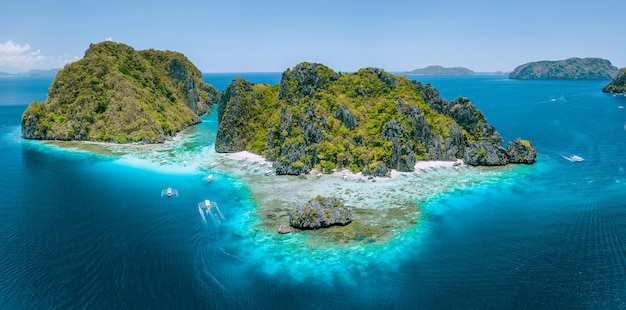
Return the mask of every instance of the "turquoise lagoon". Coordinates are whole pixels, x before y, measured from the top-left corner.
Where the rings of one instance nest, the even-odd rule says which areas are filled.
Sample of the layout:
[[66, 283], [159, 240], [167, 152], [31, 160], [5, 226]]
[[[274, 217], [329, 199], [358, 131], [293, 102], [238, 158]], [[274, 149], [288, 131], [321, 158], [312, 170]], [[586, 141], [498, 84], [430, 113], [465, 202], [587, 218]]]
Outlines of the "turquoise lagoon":
[[[20, 139], [20, 116], [30, 101], [44, 100], [51, 78], [0, 78], [0, 157], [3, 164], [0, 205], [0, 307], [5, 309], [66, 308], [202, 308], [257, 309], [381, 308], [626, 308], [626, 161], [626, 97], [600, 93], [607, 81], [519, 81], [496, 75], [470, 76], [408, 76], [433, 85], [449, 100], [461, 95], [472, 99], [507, 141], [520, 136], [532, 141], [539, 152], [538, 164], [491, 171], [475, 170], [455, 175], [453, 171], [429, 172], [427, 188], [439, 181], [455, 184], [429, 192], [415, 185], [415, 203], [422, 207], [417, 224], [395, 232], [392, 239], [382, 243], [356, 242], [347, 246], [314, 246], [304, 234], [280, 235], [263, 227], [250, 183], [225, 169], [208, 169], [217, 156], [211, 148], [217, 126], [215, 114], [204, 117], [204, 122], [186, 132], [184, 137], [165, 146], [116, 150], [110, 156]], [[279, 83], [280, 73], [205, 74], [206, 81], [223, 90], [234, 77], [241, 76], [255, 82]], [[196, 205], [205, 199], [217, 201], [226, 221], [203, 223]], [[165, 198], [159, 194], [168, 185], [179, 190], [179, 197]], [[565, 158], [576, 154], [586, 159], [573, 163]], [[162, 166], [152, 161], [153, 157], [170, 161]], [[206, 182], [206, 175], [214, 174], [214, 182]]]

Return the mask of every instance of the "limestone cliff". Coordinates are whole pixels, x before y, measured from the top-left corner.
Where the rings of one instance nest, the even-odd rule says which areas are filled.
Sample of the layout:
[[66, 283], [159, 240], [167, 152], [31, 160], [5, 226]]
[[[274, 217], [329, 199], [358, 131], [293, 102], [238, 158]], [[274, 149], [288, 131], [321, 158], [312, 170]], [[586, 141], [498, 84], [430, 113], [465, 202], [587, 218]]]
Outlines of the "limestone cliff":
[[301, 229], [314, 229], [323, 228], [335, 225], [348, 225], [352, 220], [352, 213], [350, 208], [344, 205], [344, 204], [340, 199], [333, 197], [325, 197], [317, 196], [306, 203], [298, 207], [291, 211], [289, 218], [290, 226]]
[[602, 92], [618, 93], [622, 93], [622, 94], [626, 93], [626, 68], [623, 68], [618, 74], [607, 86], [603, 88]]
[[[519, 161], [502, 146], [503, 138], [468, 98], [458, 98], [450, 102], [441, 98], [437, 90], [431, 86], [411, 81], [401, 76], [395, 76], [377, 68], [365, 68], [353, 73], [338, 73], [320, 64], [302, 63], [284, 72], [279, 85], [253, 84], [240, 79], [233, 81], [222, 95], [219, 108], [219, 124], [215, 147], [217, 152], [233, 152], [246, 150], [261, 154], [273, 161], [277, 173], [296, 175], [309, 172], [313, 168], [326, 172], [343, 167], [372, 174], [383, 173], [389, 169], [412, 171], [417, 160], [455, 160], [464, 157], [469, 165], [501, 165]], [[481, 156], [466, 156], [471, 149]]]
[[570, 59], [555, 61], [542, 61], [526, 63], [515, 68], [509, 75], [510, 79], [601, 79], [605, 79], [609, 80], [614, 78], [618, 72], [618, 68], [612, 65], [610, 61], [599, 58], [568, 58]]
[[144, 143], [156, 143], [164, 141], [186, 127], [201, 122], [199, 115], [208, 113], [211, 106], [218, 101], [219, 93], [215, 88], [204, 83], [201, 73], [184, 55], [175, 52], [150, 50], [138, 51], [127, 45], [108, 41], [90, 45], [82, 59], [67, 65], [56, 76], [49, 89], [46, 102], [32, 102], [22, 115], [22, 136], [28, 139], [101, 141], [123, 143], [137, 142]]

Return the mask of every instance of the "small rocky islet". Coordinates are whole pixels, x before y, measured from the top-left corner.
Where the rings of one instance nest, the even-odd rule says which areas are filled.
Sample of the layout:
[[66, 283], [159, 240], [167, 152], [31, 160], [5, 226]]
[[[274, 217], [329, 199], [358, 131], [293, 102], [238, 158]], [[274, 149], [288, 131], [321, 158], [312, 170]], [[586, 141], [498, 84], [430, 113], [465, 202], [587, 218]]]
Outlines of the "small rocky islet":
[[[182, 54], [169, 51], [137, 51], [122, 43], [102, 42], [90, 46], [83, 59], [68, 65], [57, 74], [49, 89], [46, 102], [32, 102], [22, 115], [22, 134], [25, 139], [111, 142], [116, 143], [162, 143], [187, 127], [201, 122], [200, 116], [209, 112], [213, 105], [218, 104], [218, 130], [215, 141], [215, 151], [220, 152], [250, 151], [271, 160], [278, 175], [299, 175], [315, 169], [326, 172], [340, 168], [371, 175], [383, 174], [389, 169], [412, 172], [418, 160], [463, 160], [468, 165], [491, 166], [534, 163], [537, 155], [530, 141], [518, 139], [503, 147], [503, 138], [468, 98], [459, 97], [451, 101], [444, 100], [434, 87], [388, 73], [378, 68], [365, 68], [353, 73], [339, 73], [321, 64], [304, 62], [284, 72], [279, 85], [255, 84], [237, 78], [222, 92], [205, 83], [199, 70]], [[290, 217], [290, 227], [302, 229], [311, 229], [350, 224], [351, 212], [336, 197], [317, 197], [302, 206], [296, 207]], [[281, 232], [289, 232], [288, 227], [281, 227]]]

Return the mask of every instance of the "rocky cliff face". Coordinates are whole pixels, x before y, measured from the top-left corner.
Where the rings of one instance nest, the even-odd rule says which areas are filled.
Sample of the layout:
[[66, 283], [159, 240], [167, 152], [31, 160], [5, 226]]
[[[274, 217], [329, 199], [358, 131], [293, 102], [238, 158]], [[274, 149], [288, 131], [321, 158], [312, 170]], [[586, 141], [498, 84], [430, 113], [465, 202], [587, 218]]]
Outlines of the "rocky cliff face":
[[306, 174], [313, 168], [328, 172], [335, 168], [345, 167], [368, 174], [385, 174], [390, 169], [413, 171], [416, 160], [454, 160], [465, 157], [470, 165], [503, 165], [511, 162], [509, 151], [502, 146], [503, 138], [468, 98], [458, 98], [449, 102], [441, 98], [437, 90], [430, 86], [410, 81], [403, 77], [390, 75], [381, 69], [368, 68], [349, 74], [339, 74], [320, 64], [303, 63], [284, 73], [279, 86], [254, 85], [242, 80], [234, 81], [222, 95], [219, 110], [220, 123], [216, 140], [216, 151], [221, 152], [233, 152], [247, 150], [264, 155], [273, 162], [278, 174]]
[[607, 86], [603, 88], [602, 92], [618, 93], [622, 93], [622, 94], [626, 93], [626, 68], [623, 68], [618, 74]]
[[113, 42], [102, 42], [90, 46], [82, 59], [68, 65], [57, 74], [48, 92], [48, 96], [45, 102], [33, 102], [25, 111], [22, 118], [22, 135], [28, 139], [71, 140], [81, 140], [126, 143], [156, 143], [165, 141], [181, 130], [191, 125], [201, 122], [199, 115], [208, 113], [211, 106], [216, 103], [220, 93], [213, 87], [204, 83], [200, 72], [184, 55], [175, 52], [150, 50], [136, 51], [130, 46]]
[[609, 80], [614, 78], [618, 72], [618, 68], [612, 65], [610, 61], [599, 58], [570, 58], [570, 59], [555, 61], [541, 61], [528, 63], [517, 67], [509, 74], [509, 78], [514, 79], [605, 79]]
[[290, 225], [295, 228], [302, 229], [313, 229], [324, 228], [335, 225], [346, 225], [350, 223], [352, 216], [351, 209], [345, 205], [340, 199], [333, 197], [325, 197], [317, 196], [303, 205], [298, 207], [291, 212], [289, 218]]

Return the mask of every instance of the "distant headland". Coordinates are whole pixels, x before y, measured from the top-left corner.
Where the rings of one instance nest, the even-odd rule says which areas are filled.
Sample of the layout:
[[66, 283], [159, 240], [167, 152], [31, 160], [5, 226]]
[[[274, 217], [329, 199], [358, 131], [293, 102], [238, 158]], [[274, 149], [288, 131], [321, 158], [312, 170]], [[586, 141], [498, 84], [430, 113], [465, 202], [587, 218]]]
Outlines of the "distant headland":
[[389, 170], [412, 171], [417, 160], [464, 160], [466, 164], [491, 166], [512, 163], [534, 163], [537, 154], [529, 141], [518, 139], [504, 148], [501, 136], [469, 99], [461, 97], [449, 102], [439, 96], [439, 92], [433, 87], [390, 74], [379, 68], [363, 68], [354, 73], [338, 73], [321, 64], [305, 62], [283, 72], [280, 85], [252, 84], [242, 79], [235, 79], [222, 94], [218, 108], [219, 125], [215, 145], [217, 152], [232, 152], [249, 151], [262, 155], [274, 163], [276, 173], [293, 175], [306, 174], [313, 169], [328, 172], [336, 168], [346, 167], [353, 171], [383, 177]]
[[509, 75], [509, 79], [556, 79], [567, 80], [576, 79], [599, 80], [609, 80], [614, 78], [617, 74], [619, 69], [611, 64], [609, 60], [598, 58], [570, 58], [565, 60], [551, 61], [541, 61], [526, 63], [515, 68]]
[[35, 69], [20, 73], [14, 73], [0, 72], [0, 77], [53, 77], [62, 69], [56, 68], [52, 69]]
[[219, 98], [218, 89], [204, 83], [201, 73], [185, 56], [177, 52], [152, 50], [138, 51], [129, 46], [119, 43], [106, 41], [89, 46], [82, 59], [67, 65], [56, 75], [49, 89], [46, 102], [32, 102], [22, 115], [22, 136], [28, 139], [57, 140], [79, 140], [124, 143], [160, 143], [170, 138], [182, 129], [201, 122], [199, 115], [206, 114]]
[[401, 72], [398, 74], [403, 74], [426, 75], [474, 75], [477, 73], [465, 67], [445, 67], [437, 65], [429, 66], [423, 68], [419, 68], [411, 71]]

